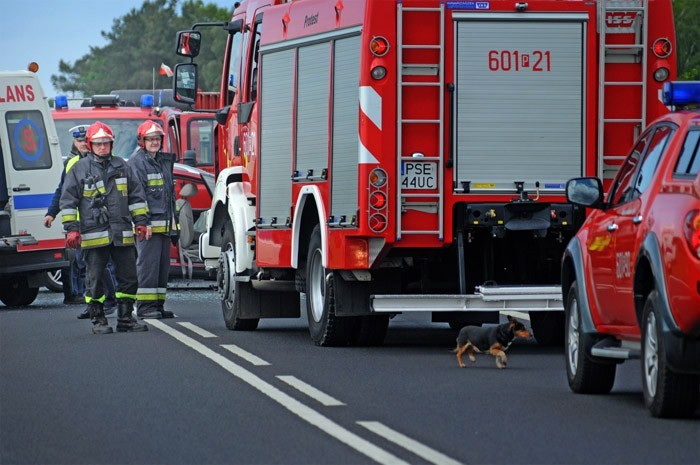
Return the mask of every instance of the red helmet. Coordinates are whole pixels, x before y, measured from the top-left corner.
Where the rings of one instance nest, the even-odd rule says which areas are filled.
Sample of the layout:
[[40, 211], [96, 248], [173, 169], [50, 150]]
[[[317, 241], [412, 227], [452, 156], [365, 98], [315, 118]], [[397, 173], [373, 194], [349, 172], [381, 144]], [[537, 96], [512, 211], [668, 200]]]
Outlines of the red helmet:
[[150, 120], [141, 124], [138, 128], [138, 133], [137, 142], [140, 147], [144, 148], [144, 138], [154, 136], [161, 136], [161, 145], [162, 145], [164, 134], [164, 132], [160, 124], [154, 121]]
[[92, 142], [114, 142], [114, 137], [113, 132], [109, 126], [99, 121], [97, 121], [89, 126], [86, 132], [87, 143], [89, 151], [92, 151]]

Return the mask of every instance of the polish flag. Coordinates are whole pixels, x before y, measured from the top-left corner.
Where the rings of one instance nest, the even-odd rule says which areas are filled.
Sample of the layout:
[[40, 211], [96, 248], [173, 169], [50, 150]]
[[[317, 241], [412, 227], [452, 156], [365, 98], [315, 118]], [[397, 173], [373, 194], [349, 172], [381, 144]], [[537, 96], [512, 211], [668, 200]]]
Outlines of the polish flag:
[[163, 62], [160, 67], [159, 75], [164, 75], [168, 77], [172, 77], [173, 76], [173, 72], [171, 68], [165, 64]]

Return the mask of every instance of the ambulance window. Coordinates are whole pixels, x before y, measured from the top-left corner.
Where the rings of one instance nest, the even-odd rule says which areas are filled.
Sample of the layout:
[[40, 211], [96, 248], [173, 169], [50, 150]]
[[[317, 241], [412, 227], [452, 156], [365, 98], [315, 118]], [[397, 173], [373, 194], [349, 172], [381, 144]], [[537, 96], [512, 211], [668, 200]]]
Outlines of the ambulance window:
[[262, 28], [262, 21], [255, 24], [253, 55], [251, 61], [250, 87], [249, 90], [249, 101], [251, 102], [255, 101], [257, 97], [259, 52], [261, 32]]
[[240, 75], [242, 55], [244, 49], [242, 45], [243, 41], [243, 34], [239, 31], [232, 35], [230, 42], [231, 46], [227, 80], [227, 105], [230, 105], [233, 101], [235, 95], [238, 91], [240, 82]]
[[52, 165], [51, 153], [41, 112], [34, 110], [29, 111], [11, 111], [6, 113], [6, 124], [9, 136], [11, 156], [14, 169], [21, 170], [49, 169]]
[[685, 176], [691, 175], [694, 177], [698, 173], [700, 166], [700, 130], [693, 130], [688, 132], [682, 148], [681, 153], [674, 170], [674, 175]]
[[[4, 158], [4, 154], [2, 148], [2, 141], [0, 138], [0, 209], [4, 209], [9, 199], [9, 196], [7, 186], [7, 181], [5, 171]], [[0, 231], [0, 235], [6, 235], [4, 231]], [[9, 235], [9, 232], [6, 234]], [[2, 224], [0, 221], [0, 225]]]

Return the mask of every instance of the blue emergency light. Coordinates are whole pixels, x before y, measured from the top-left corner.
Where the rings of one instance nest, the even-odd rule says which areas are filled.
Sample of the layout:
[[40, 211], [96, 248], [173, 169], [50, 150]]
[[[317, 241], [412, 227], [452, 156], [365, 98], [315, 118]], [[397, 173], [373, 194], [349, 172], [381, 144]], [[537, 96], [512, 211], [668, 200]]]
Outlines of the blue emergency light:
[[686, 81], [682, 82], [676, 81], [664, 83], [662, 94], [662, 100], [665, 106], [676, 106], [680, 107], [693, 104], [700, 104], [700, 81]]
[[148, 108], [149, 108], [153, 107], [154, 101], [154, 96], [152, 95], [146, 94], [141, 96], [141, 107]]
[[54, 101], [54, 105], [55, 109], [66, 109], [68, 108], [68, 104], [67, 97], [66, 95], [57, 95]]

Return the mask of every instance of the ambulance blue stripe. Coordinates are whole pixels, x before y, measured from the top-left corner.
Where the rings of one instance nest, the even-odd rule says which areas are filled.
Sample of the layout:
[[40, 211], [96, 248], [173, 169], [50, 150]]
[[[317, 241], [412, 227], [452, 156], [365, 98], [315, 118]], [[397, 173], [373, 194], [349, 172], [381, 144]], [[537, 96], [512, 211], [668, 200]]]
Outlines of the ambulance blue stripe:
[[54, 193], [47, 193], [45, 194], [13, 195], [14, 209], [17, 210], [47, 208], [50, 206]]

